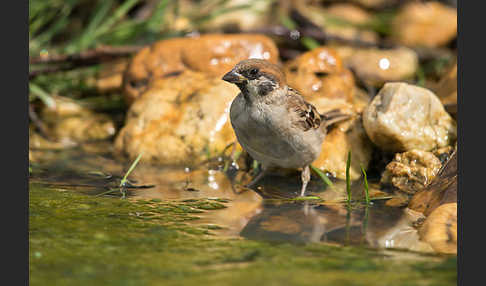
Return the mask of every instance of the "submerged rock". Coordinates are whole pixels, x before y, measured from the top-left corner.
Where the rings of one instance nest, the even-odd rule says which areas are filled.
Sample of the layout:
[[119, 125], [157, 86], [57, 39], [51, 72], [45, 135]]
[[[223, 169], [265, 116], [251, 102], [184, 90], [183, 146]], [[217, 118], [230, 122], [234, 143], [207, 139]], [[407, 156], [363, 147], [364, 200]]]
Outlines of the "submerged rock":
[[457, 10], [435, 1], [433, 2], [411, 2], [404, 5], [400, 10], [397, 16], [393, 19], [392, 26], [392, 38], [399, 43], [409, 46], [417, 46], [438, 47], [446, 44], [457, 36]]
[[216, 34], [207, 34], [202, 36], [170, 39], [157, 42], [137, 53], [130, 62], [123, 78], [123, 85], [126, 101], [130, 104], [142, 94], [149, 89], [153, 82], [160, 79], [174, 77], [187, 70], [202, 72], [219, 78], [241, 60], [249, 58], [258, 58], [265, 59], [276, 64], [278, 60], [278, 50], [274, 42], [266, 36], [249, 34], [234, 34], [230, 35]]
[[353, 102], [354, 88], [354, 79], [351, 71], [344, 67], [340, 58], [337, 53], [333, 49], [326, 47], [320, 47], [304, 53], [295, 59], [289, 62], [285, 66], [285, 71], [289, 85], [300, 92], [309, 100], [315, 99], [323, 97], [330, 98], [343, 99], [349, 102]]
[[427, 151], [440, 147], [444, 147], [452, 144], [456, 138], [456, 123], [444, 109], [440, 101], [434, 93], [424, 88], [405, 83], [386, 83], [377, 95], [363, 112], [363, 122], [366, 132], [373, 143], [383, 150], [395, 152], [403, 152], [415, 149]]
[[339, 46], [335, 48], [343, 59], [345, 65], [354, 71], [359, 78], [368, 84], [375, 86], [380, 86], [389, 81], [397, 81], [409, 79], [415, 75], [419, 65], [418, 56], [413, 50], [404, 47], [392, 49], [361, 48], [359, 49], [346, 46]]
[[381, 184], [388, 184], [402, 192], [411, 195], [424, 188], [428, 184], [429, 184], [441, 168], [441, 162], [433, 153], [419, 150], [413, 150], [402, 153], [396, 153], [394, 160], [387, 165], [381, 179]]
[[229, 105], [238, 92], [238, 88], [223, 81], [219, 78], [202, 73], [187, 70], [175, 78], [159, 80], [132, 105], [127, 114], [126, 123], [115, 140], [115, 149], [126, 154], [131, 158], [134, 158], [143, 151], [145, 160], [161, 164], [191, 164], [200, 162], [222, 151], [227, 145], [235, 140], [235, 136], [229, 121]]

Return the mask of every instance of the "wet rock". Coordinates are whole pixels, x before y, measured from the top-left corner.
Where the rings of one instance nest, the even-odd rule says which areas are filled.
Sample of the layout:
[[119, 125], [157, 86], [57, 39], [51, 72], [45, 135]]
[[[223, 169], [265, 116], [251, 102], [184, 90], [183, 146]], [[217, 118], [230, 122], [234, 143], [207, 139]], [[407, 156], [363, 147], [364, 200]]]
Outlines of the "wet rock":
[[414, 76], [418, 67], [418, 55], [412, 50], [404, 47], [386, 50], [371, 48], [366, 48], [358, 49], [345, 46], [335, 47], [339, 54], [343, 59], [345, 66], [353, 70], [360, 79], [366, 83], [373, 86], [380, 86], [387, 82], [405, 80]]
[[333, 49], [326, 47], [320, 47], [311, 51], [304, 53], [295, 59], [287, 63], [284, 68], [289, 86], [299, 91], [309, 100], [325, 97], [325, 98], [342, 99], [352, 103], [355, 89], [354, 84], [354, 79], [351, 71], [344, 67], [340, 58]]
[[441, 162], [433, 153], [419, 150], [413, 150], [402, 153], [396, 153], [394, 160], [387, 165], [381, 179], [381, 184], [386, 185], [390, 185], [402, 192], [411, 195], [422, 189], [431, 182], [441, 168]]
[[373, 143], [383, 150], [395, 152], [402, 152], [415, 149], [427, 151], [440, 147], [444, 147], [452, 144], [456, 138], [456, 123], [444, 109], [440, 101], [434, 93], [427, 89], [405, 83], [400, 83], [386, 83], [377, 95], [363, 112], [363, 122], [366, 132]]
[[457, 158], [456, 151], [454, 151], [449, 159], [440, 170], [436, 176], [426, 188], [416, 193], [412, 198], [408, 206], [412, 210], [424, 213], [427, 217], [429, 215], [442, 204], [452, 203], [457, 202]]
[[127, 103], [131, 103], [149, 89], [153, 82], [162, 78], [170, 78], [179, 75], [184, 71], [188, 70], [206, 73], [217, 77], [221, 76], [241, 60], [249, 58], [262, 58], [274, 63], [278, 62], [278, 49], [270, 38], [261, 35], [243, 34], [224, 35], [220, 34], [207, 34], [202, 36], [170, 39], [157, 42], [137, 53], [130, 62], [123, 78], [123, 87]]
[[[360, 26], [360, 20], [362, 21], [367, 18], [366, 12], [356, 7], [343, 6], [333, 9], [323, 8], [321, 4], [308, 3], [308, 1], [294, 1], [293, 5], [295, 10], [309, 20], [315, 25], [324, 30], [329, 37], [329, 43], [338, 42], [333, 40], [333, 37], [343, 40], [364, 42], [371, 43], [377, 43], [379, 39], [378, 34], [374, 31], [365, 29]], [[359, 16], [356, 19], [355, 16]]]
[[346, 179], [346, 164], [349, 150], [352, 153], [350, 171], [350, 178], [354, 180], [358, 179], [361, 175], [360, 165], [366, 169], [371, 159], [372, 149], [372, 145], [367, 136], [363, 127], [359, 116], [355, 115], [352, 119], [338, 125], [329, 131], [322, 145], [321, 155], [311, 164], [324, 171], [330, 172], [335, 177], [341, 179]]
[[227, 145], [235, 140], [235, 136], [229, 121], [229, 105], [238, 92], [238, 88], [219, 79], [220, 78], [201, 73], [186, 70], [179, 76], [154, 82], [151, 89], [146, 92], [131, 106], [127, 114], [126, 123], [115, 140], [115, 149], [133, 158], [142, 152], [146, 161], [162, 164], [191, 164], [200, 162], [221, 152]]
[[411, 2], [404, 5], [400, 10], [397, 16], [393, 19], [392, 26], [392, 38], [399, 43], [409, 46], [415, 46], [438, 47], [446, 44], [457, 36], [457, 11], [456, 9], [437, 2]]
[[[66, 146], [70, 146], [82, 142], [107, 139], [114, 135], [116, 130], [113, 120], [108, 116], [104, 114], [94, 112], [71, 99], [59, 96], [54, 96], [55, 105], [51, 107], [45, 107], [42, 111], [42, 119], [46, 124], [50, 133], [56, 141]], [[37, 143], [41, 144], [42, 140]]]
[[457, 252], [457, 203], [448, 203], [439, 206], [429, 215], [419, 230], [419, 233], [422, 240], [430, 244], [434, 250], [441, 253], [456, 254]]

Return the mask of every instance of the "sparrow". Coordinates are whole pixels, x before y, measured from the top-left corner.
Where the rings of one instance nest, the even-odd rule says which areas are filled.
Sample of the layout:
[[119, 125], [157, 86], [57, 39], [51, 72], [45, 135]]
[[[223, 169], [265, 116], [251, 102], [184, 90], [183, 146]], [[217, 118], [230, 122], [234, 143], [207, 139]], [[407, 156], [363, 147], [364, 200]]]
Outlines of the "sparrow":
[[237, 86], [241, 91], [231, 103], [230, 112], [230, 121], [238, 141], [251, 157], [261, 163], [262, 171], [246, 186], [251, 187], [266, 174], [269, 169], [277, 167], [291, 169], [301, 169], [302, 186], [300, 195], [304, 196], [310, 177], [310, 164], [317, 159], [321, 151], [321, 146], [329, 126], [349, 117], [338, 110], [333, 110], [321, 115], [313, 105], [308, 102], [295, 90], [287, 85], [285, 75], [280, 67], [265, 60], [259, 59], [247, 59], [236, 64], [233, 69], [224, 75], [222, 79]]

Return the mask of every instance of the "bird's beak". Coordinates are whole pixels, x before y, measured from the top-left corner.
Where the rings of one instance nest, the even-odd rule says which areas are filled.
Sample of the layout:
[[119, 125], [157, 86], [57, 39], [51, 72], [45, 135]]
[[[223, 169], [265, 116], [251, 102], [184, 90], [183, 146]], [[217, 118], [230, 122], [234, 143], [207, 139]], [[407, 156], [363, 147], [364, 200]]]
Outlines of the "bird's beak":
[[233, 70], [230, 71], [223, 76], [222, 80], [232, 83], [236, 84], [237, 83], [241, 83], [247, 80], [245, 77]]

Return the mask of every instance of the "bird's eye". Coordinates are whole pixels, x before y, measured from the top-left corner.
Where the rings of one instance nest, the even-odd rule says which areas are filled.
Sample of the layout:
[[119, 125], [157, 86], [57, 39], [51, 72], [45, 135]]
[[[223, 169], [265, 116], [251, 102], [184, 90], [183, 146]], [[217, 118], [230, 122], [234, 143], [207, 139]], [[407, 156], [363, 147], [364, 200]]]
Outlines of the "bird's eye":
[[258, 74], [259, 70], [257, 68], [253, 68], [249, 70], [249, 74], [253, 76], [256, 76]]

